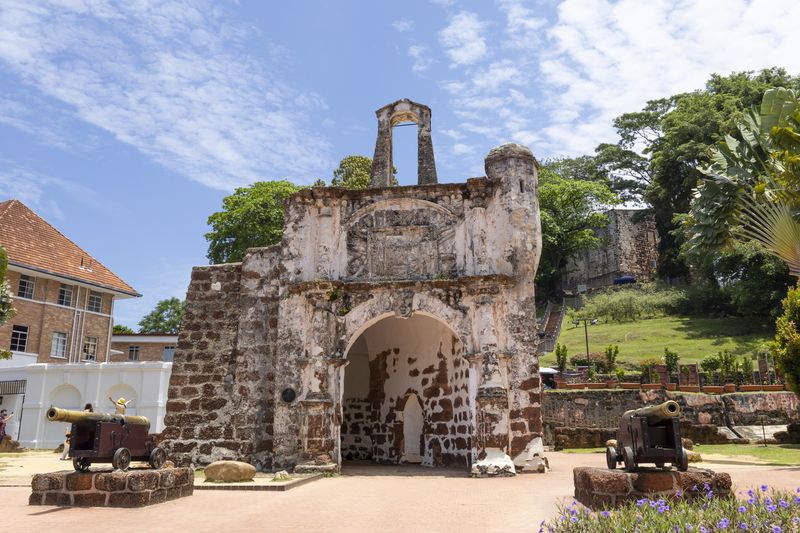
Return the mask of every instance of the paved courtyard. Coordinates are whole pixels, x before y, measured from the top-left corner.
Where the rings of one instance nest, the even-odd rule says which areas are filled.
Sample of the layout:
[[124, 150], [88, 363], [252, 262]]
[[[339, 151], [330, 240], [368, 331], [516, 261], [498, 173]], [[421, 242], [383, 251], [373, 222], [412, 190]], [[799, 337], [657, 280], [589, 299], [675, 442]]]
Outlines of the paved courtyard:
[[[572, 501], [572, 467], [587, 465], [604, 466], [604, 456], [600, 454], [570, 454], [551, 452], [549, 456], [554, 469], [546, 475], [530, 474], [510, 478], [472, 479], [457, 471], [350, 464], [342, 476], [318, 480], [285, 492], [256, 492], [198, 491], [191, 497], [140, 509], [82, 509], [27, 506], [29, 487], [0, 487], [1, 530], [7, 526], [14, 532], [41, 532], [58, 530], [132, 532], [190, 531], [195, 532], [281, 531], [370, 532], [498, 532], [537, 531], [540, 520], [553, 515], [559, 502]], [[703, 466], [730, 473], [738, 487], [756, 486], [766, 482], [776, 487], [794, 490], [800, 483], [800, 467], [776, 467], [704, 462]], [[34, 461], [35, 469], [63, 470], [65, 463], [50, 459]], [[11, 467], [0, 472], [0, 482], [10, 477]]]

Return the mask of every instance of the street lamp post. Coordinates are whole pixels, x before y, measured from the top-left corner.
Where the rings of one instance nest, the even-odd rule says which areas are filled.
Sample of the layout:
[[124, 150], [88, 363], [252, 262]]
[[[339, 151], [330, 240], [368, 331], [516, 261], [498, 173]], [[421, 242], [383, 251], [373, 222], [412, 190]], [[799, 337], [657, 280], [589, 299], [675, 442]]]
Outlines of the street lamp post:
[[573, 324], [577, 327], [581, 322], [583, 322], [585, 334], [585, 339], [586, 353], [587, 363], [589, 360], [589, 353], [588, 330], [588, 322], [593, 324], [597, 323], [597, 319], [593, 318], [584, 318], [582, 319], [577, 319], [573, 320]]

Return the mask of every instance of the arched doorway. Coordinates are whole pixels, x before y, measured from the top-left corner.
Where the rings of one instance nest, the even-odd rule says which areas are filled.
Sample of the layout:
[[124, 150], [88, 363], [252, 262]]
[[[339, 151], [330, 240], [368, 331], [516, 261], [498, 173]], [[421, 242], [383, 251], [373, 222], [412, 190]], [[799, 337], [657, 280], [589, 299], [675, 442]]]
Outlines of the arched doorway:
[[403, 462], [418, 463], [429, 466], [469, 465], [472, 458], [473, 411], [469, 391], [469, 366], [463, 358], [463, 345], [449, 326], [440, 320], [417, 312], [408, 318], [389, 316], [376, 321], [357, 334], [348, 351], [342, 393], [341, 453], [344, 461], [356, 459], [395, 464]]

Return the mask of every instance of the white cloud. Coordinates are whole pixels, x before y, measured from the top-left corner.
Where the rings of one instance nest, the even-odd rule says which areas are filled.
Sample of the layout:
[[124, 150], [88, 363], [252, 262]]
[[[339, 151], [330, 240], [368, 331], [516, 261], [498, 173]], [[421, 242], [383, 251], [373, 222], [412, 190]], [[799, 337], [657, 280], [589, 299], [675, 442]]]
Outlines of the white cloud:
[[544, 18], [535, 16], [534, 11], [524, 5], [524, 0], [496, 0], [498, 7], [506, 14], [506, 38], [504, 41], [504, 46], [509, 48], [526, 49], [534, 48], [540, 45], [540, 35], [547, 22]]
[[590, 152], [597, 143], [615, 139], [611, 121], [620, 114], [640, 109], [647, 100], [701, 88], [712, 73], [727, 74], [733, 71], [756, 70], [772, 66], [783, 66], [793, 73], [800, 71], [800, 37], [792, 21], [800, 20], [800, 4], [792, 0], [759, 1], [729, 0], [702, 0], [677, 4], [668, 1], [642, 2], [634, 0], [584, 2], [575, 0], [567, 0], [558, 7], [558, 19], [549, 31], [549, 51], [541, 55], [539, 66], [544, 80], [551, 121], [544, 132], [547, 138], [545, 150], [558, 153]]
[[430, 56], [428, 48], [423, 45], [413, 45], [409, 47], [408, 52], [409, 56], [413, 58], [412, 72], [420, 74], [428, 70], [433, 65], [434, 61]]
[[475, 149], [471, 146], [466, 144], [461, 143], [457, 143], [453, 145], [452, 150], [454, 155], [458, 156], [472, 153]]
[[396, 31], [401, 33], [411, 31], [414, 26], [414, 21], [407, 19], [400, 19], [392, 22], [392, 26]]
[[0, 10], [0, 61], [25, 84], [67, 106], [73, 115], [112, 134], [119, 141], [133, 146], [162, 165], [211, 187], [227, 189], [259, 179], [285, 177], [306, 180], [331, 167], [328, 142], [307, 129], [310, 112], [326, 106], [320, 95], [295, 91], [269, 70], [263, 60], [248, 55], [244, 45], [252, 36], [227, 18], [216, 4], [203, 0], [173, 4], [80, 2], [51, 4], [5, 3]]
[[451, 67], [474, 64], [484, 58], [487, 53], [485, 35], [486, 24], [480, 20], [476, 14], [468, 12], [460, 12], [451, 18], [449, 25], [439, 32], [440, 43], [451, 60]]

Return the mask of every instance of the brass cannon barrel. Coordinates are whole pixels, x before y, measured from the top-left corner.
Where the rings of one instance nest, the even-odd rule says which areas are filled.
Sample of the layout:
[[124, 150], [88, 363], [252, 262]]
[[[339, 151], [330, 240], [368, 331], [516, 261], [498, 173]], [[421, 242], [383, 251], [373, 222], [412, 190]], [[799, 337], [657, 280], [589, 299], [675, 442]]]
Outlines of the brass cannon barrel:
[[635, 416], [647, 418], [648, 424], [654, 424], [660, 421], [670, 418], [676, 418], [680, 416], [680, 407], [678, 403], [672, 400], [669, 400], [660, 404], [627, 411], [623, 415], [624, 418]]
[[83, 422], [92, 421], [121, 422], [129, 424], [142, 425], [146, 426], [149, 431], [150, 423], [148, 418], [144, 416], [123, 415], [64, 409], [51, 406], [47, 411], [46, 416], [48, 421], [57, 422], [79, 423]]

